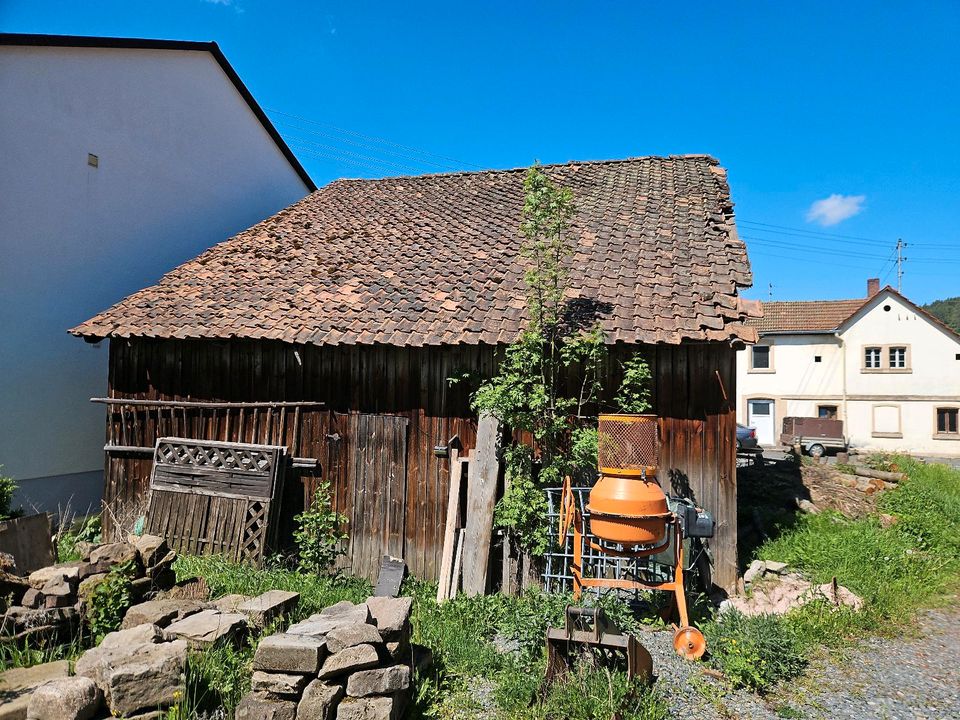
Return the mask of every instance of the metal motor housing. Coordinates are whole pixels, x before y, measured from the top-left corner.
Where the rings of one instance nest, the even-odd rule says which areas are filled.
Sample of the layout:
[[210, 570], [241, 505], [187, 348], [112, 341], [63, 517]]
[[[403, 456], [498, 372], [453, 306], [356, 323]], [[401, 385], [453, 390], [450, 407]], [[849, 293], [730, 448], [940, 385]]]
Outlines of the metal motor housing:
[[687, 498], [670, 497], [667, 501], [671, 510], [679, 516], [684, 538], [712, 538], [715, 534], [716, 523], [713, 515], [709, 511], [696, 507], [692, 501]]

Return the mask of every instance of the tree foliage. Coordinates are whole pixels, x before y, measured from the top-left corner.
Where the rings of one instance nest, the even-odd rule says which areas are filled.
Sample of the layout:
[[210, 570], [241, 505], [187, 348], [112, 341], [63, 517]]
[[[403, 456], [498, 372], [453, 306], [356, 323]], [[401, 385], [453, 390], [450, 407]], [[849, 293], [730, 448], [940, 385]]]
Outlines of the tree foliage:
[[[575, 237], [569, 230], [576, 212], [571, 190], [555, 185], [537, 165], [525, 177], [521, 255], [526, 261], [525, 281], [528, 324], [516, 343], [506, 349], [495, 376], [482, 384], [473, 396], [473, 409], [492, 413], [523, 439], [510, 445], [505, 452], [507, 488], [495, 511], [497, 525], [509, 529], [515, 542], [535, 555], [542, 555], [551, 547], [544, 487], [557, 486], [577, 468], [596, 468], [597, 434], [594, 420], [585, 413], [595, 412], [602, 394], [602, 371], [608, 359], [603, 333], [598, 323], [590, 325], [570, 312], [568, 264], [577, 247]], [[624, 381], [616, 400], [617, 408], [630, 413], [650, 410], [650, 368], [639, 353], [624, 363]]]
[[960, 332], [960, 297], [954, 297], [932, 302], [922, 307], [936, 317], [958, 332]]
[[6, 477], [0, 475], [0, 519], [4, 519], [12, 515], [12, 498], [17, 486], [12, 478]]
[[[524, 275], [529, 324], [516, 343], [507, 348], [496, 376], [483, 384], [472, 397], [475, 410], [491, 412], [512, 429], [533, 438], [533, 447], [517, 442], [505, 450], [508, 487], [495, 512], [498, 525], [511, 529], [521, 545], [539, 555], [548, 550], [549, 530], [546, 526], [546, 502], [541, 488], [559, 484], [573, 467], [572, 447], [579, 447], [578, 456], [583, 456], [584, 429], [580, 420], [585, 406], [596, 400], [600, 387], [600, 369], [605, 358], [604, 336], [598, 327], [582, 328], [569, 320], [566, 311], [566, 292], [568, 288], [567, 261], [577, 248], [568, 228], [576, 212], [571, 192], [554, 184], [538, 166], [530, 169], [524, 182], [525, 198], [521, 231], [524, 238], [520, 251], [528, 266]], [[573, 368], [579, 375], [576, 394], [569, 391]]]

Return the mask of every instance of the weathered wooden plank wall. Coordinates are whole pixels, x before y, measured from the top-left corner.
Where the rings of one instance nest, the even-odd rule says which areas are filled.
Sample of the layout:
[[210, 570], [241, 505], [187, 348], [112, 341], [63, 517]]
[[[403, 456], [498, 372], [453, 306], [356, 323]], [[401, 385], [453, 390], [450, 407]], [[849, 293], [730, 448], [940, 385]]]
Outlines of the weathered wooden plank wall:
[[[299, 346], [267, 341], [113, 339], [110, 348], [110, 396], [122, 398], [225, 401], [320, 401], [323, 408], [221, 410], [217, 411], [115, 408], [108, 412], [108, 443], [151, 446], [162, 435], [289, 446], [292, 455], [318, 459], [317, 470], [299, 470], [288, 479], [280, 528], [281, 537], [289, 537], [292, 516], [300, 510], [322, 476], [331, 482], [336, 509], [353, 518], [357, 500], [372, 504], [378, 515], [364, 535], [351, 540], [350, 563], [369, 577], [382, 554], [400, 549], [414, 575], [435, 579], [440, 563], [449, 477], [449, 460], [435, 457], [433, 448], [458, 435], [465, 453], [475, 445], [476, 420], [469, 408], [467, 383], [449, 384], [448, 378], [467, 372], [487, 378], [495, 369], [497, 349], [490, 346], [450, 346], [407, 348], [375, 345]], [[655, 375], [655, 410], [662, 418], [664, 475], [677, 491], [685, 489], [718, 517], [718, 536], [711, 544], [715, 559], [714, 581], [729, 588], [736, 580], [735, 377], [735, 351], [726, 345], [714, 344], [646, 347]], [[142, 507], [150, 471], [150, 457], [129, 453], [109, 453], [106, 462], [105, 499], [121, 517]], [[619, 360], [637, 348], [615, 345], [607, 371], [607, 388], [619, 385]], [[372, 463], [367, 476], [391, 478], [358, 495], [358, 464]], [[398, 430], [357, 415], [388, 415], [406, 419], [405, 448]], [[386, 440], [382, 445], [387, 459], [371, 458], [369, 434], [379, 428]], [[398, 467], [405, 464], [403, 499], [399, 505]]]

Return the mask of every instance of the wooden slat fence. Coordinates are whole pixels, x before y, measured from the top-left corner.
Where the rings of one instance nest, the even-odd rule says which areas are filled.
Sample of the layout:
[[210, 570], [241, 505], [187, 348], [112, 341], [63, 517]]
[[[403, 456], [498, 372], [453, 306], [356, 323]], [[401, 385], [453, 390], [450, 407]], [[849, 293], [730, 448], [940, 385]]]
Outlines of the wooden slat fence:
[[222, 554], [233, 560], [262, 564], [268, 549], [275, 546], [277, 512], [287, 458], [285, 447], [235, 443], [224, 443], [167, 437], [156, 440], [147, 516], [147, 531], [165, 538], [174, 550], [189, 554]]

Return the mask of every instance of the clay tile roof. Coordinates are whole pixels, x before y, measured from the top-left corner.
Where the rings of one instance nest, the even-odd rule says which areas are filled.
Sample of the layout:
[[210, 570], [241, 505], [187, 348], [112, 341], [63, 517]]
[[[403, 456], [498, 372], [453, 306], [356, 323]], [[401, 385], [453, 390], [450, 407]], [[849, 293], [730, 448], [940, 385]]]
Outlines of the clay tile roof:
[[[525, 169], [366, 180], [339, 180], [166, 274], [157, 285], [141, 290], [70, 331], [77, 335], [100, 338], [109, 336], [274, 338], [289, 342], [322, 344], [381, 343], [415, 346], [454, 343], [502, 343], [514, 340], [524, 325], [524, 262], [519, 255]], [[571, 307], [585, 321], [600, 320], [608, 342], [755, 341], [757, 331], [745, 322], [751, 311], [738, 298], [738, 289], [753, 282], [745, 246], [737, 235], [725, 172], [711, 156], [654, 157], [543, 166], [554, 181], [571, 189], [578, 209], [572, 229], [579, 247], [570, 261]]]
[[833, 332], [848, 318], [867, 302], [866, 298], [844, 300], [762, 302], [763, 314], [762, 318], [750, 318], [747, 323], [758, 330], [759, 334], [782, 332]]

